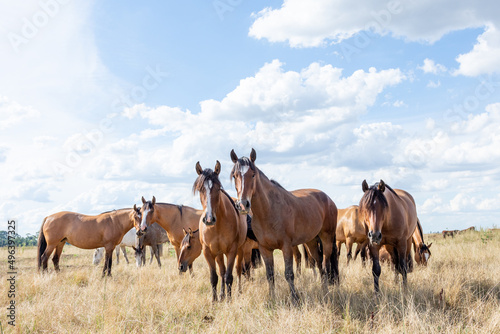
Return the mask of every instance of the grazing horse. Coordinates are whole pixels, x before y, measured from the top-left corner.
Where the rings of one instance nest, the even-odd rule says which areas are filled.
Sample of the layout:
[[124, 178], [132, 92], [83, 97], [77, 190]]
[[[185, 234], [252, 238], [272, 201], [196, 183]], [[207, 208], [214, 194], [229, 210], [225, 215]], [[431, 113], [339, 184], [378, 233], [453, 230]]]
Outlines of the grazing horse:
[[164, 243], [169, 241], [166, 230], [159, 226], [156, 222], [147, 228], [147, 232], [137, 234], [135, 232], [134, 244], [133, 248], [135, 252], [136, 262], [138, 268], [145, 264], [145, 246], [151, 246], [152, 252], [150, 263], [151, 264], [153, 257], [153, 253], [156, 258], [159, 266], [161, 269], [160, 251], [160, 247]]
[[38, 242], [38, 269], [47, 270], [47, 263], [50, 256], [55, 248], [55, 254], [52, 260], [56, 271], [60, 271], [59, 264], [60, 256], [66, 242], [79, 248], [86, 249], [94, 249], [100, 247], [104, 247], [106, 252], [103, 273], [103, 277], [106, 273], [111, 277], [112, 254], [114, 249], [121, 241], [126, 232], [132, 228], [138, 219], [137, 212], [133, 209], [120, 209], [92, 216], [71, 212], [60, 212], [49, 216], [44, 219], [41, 227]]
[[451, 236], [453, 238], [455, 237], [453, 236], [459, 232], [459, 230], [443, 230], [442, 232], [443, 238], [444, 238]]
[[[236, 260], [236, 268], [240, 292], [241, 290], [241, 279], [243, 255], [243, 249], [242, 247], [246, 240], [247, 231], [246, 214], [239, 214], [232, 199], [224, 190], [218, 176], [221, 170], [220, 162], [217, 160], [214, 170], [208, 169], [203, 170], [198, 161], [196, 165], [196, 170], [198, 177], [194, 183], [193, 188], [193, 193], [199, 192], [200, 200], [203, 206], [203, 213], [199, 223], [199, 235], [202, 246], [204, 256], [210, 268], [210, 278], [212, 289], [213, 301], [217, 301], [217, 288], [218, 278], [216, 270], [216, 261], [219, 268], [219, 272], [222, 279], [221, 290], [220, 296], [221, 300], [225, 298], [225, 284], [227, 288], [228, 297], [231, 298], [231, 293], [233, 278], [233, 269]], [[224, 262], [224, 254], [227, 259], [227, 271]]]
[[405, 191], [398, 189], [393, 189], [381, 181], [370, 187], [369, 187], [365, 179], [362, 184], [362, 188], [364, 193], [360, 201], [359, 207], [360, 219], [368, 228], [369, 249], [373, 261], [372, 268], [375, 292], [379, 292], [379, 277], [381, 273], [381, 269], [379, 261], [379, 250], [382, 245], [386, 245], [386, 247], [391, 256], [394, 265], [398, 273], [402, 275], [403, 279], [403, 283], [406, 287], [407, 282], [408, 260], [411, 259], [411, 246], [413, 233], [417, 225], [417, 216], [415, 202], [412, 196]]
[[[252, 227], [259, 243], [259, 249], [266, 265], [266, 274], [269, 286], [270, 297], [274, 299], [274, 265], [273, 250], [278, 249], [282, 250], [285, 264], [285, 277], [289, 286], [293, 303], [297, 303], [299, 299], [294, 283], [293, 262], [294, 245], [306, 244], [309, 253], [315, 261], [321, 273], [324, 292], [327, 292], [328, 280], [331, 284], [338, 280], [338, 265], [335, 238], [337, 219], [337, 209], [333, 201], [323, 192], [313, 189], [303, 189], [290, 192], [286, 190], [276, 182], [268, 179], [262, 171], [255, 166], [256, 153], [253, 148], [249, 158], [243, 157], [239, 159], [233, 149], [230, 155], [234, 165], [229, 178], [235, 179], [235, 186], [238, 196], [237, 207], [241, 213], [248, 213], [251, 208], [253, 212], [253, 218]], [[321, 260], [317, 241], [321, 240], [323, 255]]]
[[414, 250], [415, 252], [414, 257], [415, 261], [418, 265], [422, 265], [426, 266], [431, 255], [430, 248], [432, 244], [426, 245], [424, 241], [424, 237], [422, 228], [419, 220], [417, 218], [417, 226], [413, 234], [412, 239]]
[[359, 221], [359, 216], [358, 207], [356, 204], [345, 209], [338, 209], [338, 219], [336, 231], [336, 240], [338, 256], [340, 256], [341, 248], [342, 243], [346, 243], [347, 255], [347, 265], [352, 258], [352, 247], [355, 242], [357, 245], [354, 260], [361, 251], [362, 260], [364, 264], [366, 260], [366, 251], [365, 249], [368, 243], [367, 235], [368, 231], [366, 225]]
[[[141, 233], [146, 231], [151, 224], [156, 223], [162, 227], [167, 233], [168, 238], [175, 250], [177, 259], [179, 259], [180, 250], [182, 241], [185, 235], [183, 231], [190, 228], [194, 230], [198, 229], [199, 220], [203, 211], [186, 206], [163, 203], [157, 203], [154, 195], [151, 201], [146, 201], [142, 196], [142, 206], [140, 210], [141, 216], [141, 220], [135, 226], [137, 232]], [[195, 255], [190, 262], [181, 265], [189, 269], [192, 275], [192, 263], [201, 253], [201, 245], [199, 240], [194, 239], [193, 242], [196, 250]], [[179, 270], [182, 272], [186, 270]], [[178, 269], [184, 269], [182, 267]]]

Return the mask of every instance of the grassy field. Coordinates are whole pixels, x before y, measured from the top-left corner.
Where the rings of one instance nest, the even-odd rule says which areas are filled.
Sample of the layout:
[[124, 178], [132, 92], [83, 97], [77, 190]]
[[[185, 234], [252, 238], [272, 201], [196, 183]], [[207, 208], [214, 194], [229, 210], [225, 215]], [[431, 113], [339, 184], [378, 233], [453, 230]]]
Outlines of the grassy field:
[[201, 257], [194, 262], [195, 277], [178, 274], [174, 256], [165, 254], [161, 270], [154, 264], [138, 271], [133, 263], [126, 265], [125, 260], [113, 266], [113, 277], [101, 279], [102, 264], [96, 267], [91, 264], [92, 251], [65, 246], [61, 262], [61, 273], [54, 273], [51, 260], [49, 273], [43, 276], [36, 272], [36, 248], [17, 248], [16, 260], [18, 270], [16, 292], [16, 327], [11, 327], [6, 321], [9, 287], [4, 275], [7, 271], [7, 249], [1, 249], [2, 277], [0, 284], [1, 325], [3, 333], [155, 333], [322, 333], [327, 332], [364, 333], [500, 333], [500, 232], [472, 232], [443, 240], [440, 235], [428, 235], [426, 241], [433, 242], [430, 264], [425, 268], [418, 268], [410, 274], [408, 290], [405, 294], [388, 266], [382, 266], [381, 293], [376, 299], [373, 292], [371, 266], [363, 268], [359, 260], [346, 267], [344, 247], [340, 260], [341, 282], [339, 286], [330, 288], [330, 294], [325, 298], [321, 294], [320, 278], [316, 279], [311, 270], [302, 269], [302, 275], [296, 278], [296, 284], [302, 299], [301, 307], [290, 306], [288, 287], [284, 278], [283, 260], [279, 252], [275, 253], [277, 295], [274, 301], [268, 300], [268, 288], [264, 268], [256, 269], [252, 282], [243, 280], [243, 293], [234, 295], [231, 302], [212, 303], [208, 270], [205, 260]]

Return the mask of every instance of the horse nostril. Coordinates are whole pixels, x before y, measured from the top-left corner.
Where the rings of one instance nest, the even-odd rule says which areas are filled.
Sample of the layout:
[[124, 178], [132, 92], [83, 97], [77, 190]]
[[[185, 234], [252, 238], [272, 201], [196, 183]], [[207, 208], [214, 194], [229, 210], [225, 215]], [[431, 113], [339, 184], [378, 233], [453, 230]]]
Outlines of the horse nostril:
[[373, 234], [372, 231], [369, 231], [368, 233], [368, 237], [371, 238], [372, 238]]

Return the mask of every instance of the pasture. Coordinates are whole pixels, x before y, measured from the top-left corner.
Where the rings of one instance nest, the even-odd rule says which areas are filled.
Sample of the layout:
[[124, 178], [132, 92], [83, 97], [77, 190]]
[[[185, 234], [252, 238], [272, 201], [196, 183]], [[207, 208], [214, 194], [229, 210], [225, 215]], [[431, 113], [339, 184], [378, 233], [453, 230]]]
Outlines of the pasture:
[[[296, 286], [301, 299], [301, 305], [296, 307], [291, 304], [289, 289], [284, 277], [283, 257], [279, 251], [274, 252], [276, 271], [276, 297], [274, 301], [268, 301], [268, 287], [263, 266], [252, 273], [253, 281], [244, 281], [242, 295], [234, 292], [232, 301], [212, 303], [208, 266], [202, 255], [194, 263], [194, 278], [187, 274], [179, 275], [173, 252], [164, 251], [163, 266], [149, 265], [139, 270], [134, 264], [113, 264], [112, 277], [101, 278], [102, 264], [97, 267], [92, 264], [92, 251], [66, 245], [60, 262], [61, 272], [55, 274], [51, 260], [48, 274], [42, 275], [37, 272], [35, 247], [18, 248], [16, 259], [18, 270], [16, 293], [16, 328], [6, 324], [7, 282], [3, 277], [0, 284], [1, 321], [3, 332], [32, 333], [233, 333], [426, 333], [500, 333], [500, 231], [488, 232], [466, 232], [453, 238], [443, 239], [441, 235], [426, 235], [426, 243], [433, 242], [432, 255], [428, 267], [416, 266], [414, 272], [408, 275], [408, 292], [402, 291], [401, 279], [396, 284], [392, 270], [386, 265], [382, 265], [379, 297], [374, 296], [371, 266], [362, 267], [360, 258], [346, 266], [345, 245], [339, 258], [340, 284], [329, 288], [330, 295], [323, 299], [319, 275], [315, 278], [311, 270], [302, 268], [302, 275], [296, 277]], [[1, 248], [2, 272], [6, 273], [7, 249]]]

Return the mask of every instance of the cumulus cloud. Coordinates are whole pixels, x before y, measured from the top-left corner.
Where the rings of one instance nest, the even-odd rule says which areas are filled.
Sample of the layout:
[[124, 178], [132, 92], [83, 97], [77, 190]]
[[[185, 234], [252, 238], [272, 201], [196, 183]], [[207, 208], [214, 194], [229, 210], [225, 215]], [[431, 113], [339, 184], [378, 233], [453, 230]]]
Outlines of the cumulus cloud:
[[424, 61], [423, 65], [418, 67], [420, 69], [425, 73], [429, 73], [436, 74], [447, 71], [446, 67], [440, 64], [436, 64], [432, 59], [425, 58]]
[[24, 106], [4, 96], [0, 96], [0, 130], [2, 130], [26, 121], [29, 121], [40, 117], [40, 112], [30, 106]]

